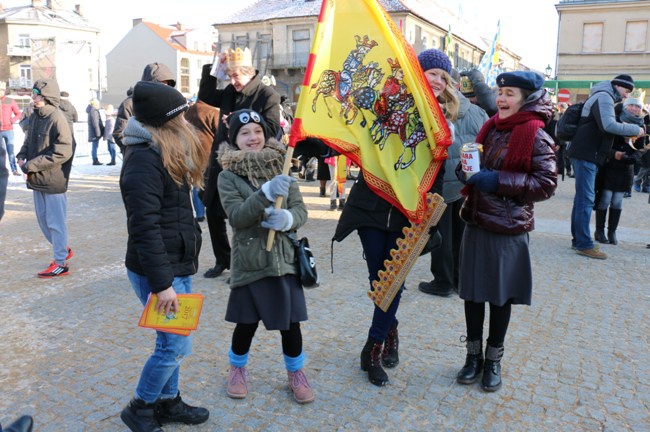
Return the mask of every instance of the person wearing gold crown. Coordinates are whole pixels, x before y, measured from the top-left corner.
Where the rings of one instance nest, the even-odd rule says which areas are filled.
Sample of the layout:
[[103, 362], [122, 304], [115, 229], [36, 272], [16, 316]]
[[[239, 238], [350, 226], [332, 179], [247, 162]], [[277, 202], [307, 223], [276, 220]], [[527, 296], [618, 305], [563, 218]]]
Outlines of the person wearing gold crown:
[[[618, 135], [614, 137], [612, 148], [612, 157], [608, 158], [605, 164], [599, 169], [596, 180], [597, 196], [595, 212], [596, 216], [596, 230], [593, 238], [600, 243], [618, 245], [616, 232], [621, 216], [624, 193], [631, 189], [634, 176], [634, 165], [639, 155], [637, 150], [643, 149], [648, 140], [646, 136], [636, 139]], [[622, 103], [615, 106], [616, 121], [624, 123], [637, 125], [646, 131], [646, 126], [644, 122], [643, 103], [645, 92], [636, 88]], [[604, 233], [607, 219], [607, 234]]]
[[218, 56], [219, 62], [223, 65], [230, 82], [224, 89], [217, 89], [217, 79], [211, 72], [213, 65], [204, 65], [197, 98], [208, 104], [219, 108], [223, 121], [219, 124], [212, 146], [203, 199], [206, 209], [206, 213], [212, 246], [215, 256], [215, 266], [207, 271], [204, 276], [210, 278], [217, 277], [230, 267], [230, 246], [225, 222], [226, 214], [221, 204], [217, 188], [217, 179], [222, 169], [217, 160], [218, 145], [228, 139], [228, 128], [225, 120], [232, 112], [242, 109], [252, 109], [263, 116], [272, 137], [277, 136], [280, 129], [280, 96], [273, 88], [262, 83], [260, 74], [252, 64], [251, 51], [247, 48], [238, 48], [234, 50], [230, 49]]

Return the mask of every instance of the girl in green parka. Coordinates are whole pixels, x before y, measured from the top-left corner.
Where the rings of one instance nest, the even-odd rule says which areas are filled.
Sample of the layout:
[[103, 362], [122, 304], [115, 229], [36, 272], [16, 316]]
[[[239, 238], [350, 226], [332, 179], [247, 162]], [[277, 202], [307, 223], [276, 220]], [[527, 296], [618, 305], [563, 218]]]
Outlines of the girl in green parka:
[[[236, 324], [229, 353], [230, 370], [227, 389], [230, 398], [245, 398], [248, 392], [247, 374], [245, 368], [251, 343], [260, 320], [264, 323], [266, 330], [280, 330], [289, 386], [297, 403], [308, 403], [314, 400], [313, 392], [302, 370], [304, 359], [300, 321], [307, 320], [306, 304], [295, 261], [294, 248], [286, 233], [296, 230], [307, 221], [307, 211], [295, 179], [281, 174], [284, 161], [285, 149], [277, 140], [270, 138], [265, 120], [255, 111], [244, 109], [232, 112], [229, 118], [228, 143], [221, 143], [218, 154], [218, 161], [223, 168], [218, 179], [219, 196], [233, 231], [231, 258], [230, 294], [225, 319]], [[265, 251], [269, 229], [277, 232], [271, 252]], [[282, 208], [276, 210], [273, 205], [277, 196], [284, 196]]]

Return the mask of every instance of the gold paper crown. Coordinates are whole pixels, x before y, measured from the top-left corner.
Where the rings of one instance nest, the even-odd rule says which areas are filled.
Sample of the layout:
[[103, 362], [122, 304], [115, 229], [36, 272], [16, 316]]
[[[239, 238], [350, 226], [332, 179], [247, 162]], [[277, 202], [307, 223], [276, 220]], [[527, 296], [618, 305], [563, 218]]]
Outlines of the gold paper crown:
[[232, 68], [246, 66], [252, 66], [252, 59], [251, 52], [247, 46], [244, 50], [238, 47], [234, 50], [230, 49], [226, 52], [226, 67], [230, 69]]
[[460, 90], [463, 95], [472, 94], [474, 93], [474, 89], [473, 84], [469, 78], [469, 77], [465, 76], [461, 76], [460, 85]]
[[638, 99], [642, 103], [644, 103], [645, 97], [645, 92], [643, 89], [639, 88], [635, 88], [628, 96], [628, 98]]

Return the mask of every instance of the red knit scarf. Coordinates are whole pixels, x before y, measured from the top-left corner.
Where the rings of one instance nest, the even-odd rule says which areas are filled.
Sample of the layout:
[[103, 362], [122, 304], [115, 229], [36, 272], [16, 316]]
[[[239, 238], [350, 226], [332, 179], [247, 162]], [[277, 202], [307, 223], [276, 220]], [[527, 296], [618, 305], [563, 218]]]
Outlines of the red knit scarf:
[[535, 139], [538, 129], [543, 128], [545, 124], [541, 113], [526, 111], [518, 112], [504, 119], [500, 119], [497, 114], [491, 118], [483, 125], [476, 138], [476, 142], [480, 143], [485, 145], [485, 141], [489, 132], [494, 128], [500, 131], [512, 131], [508, 141], [507, 152], [502, 168], [502, 170], [520, 172], [529, 172], [531, 165], [532, 153]]
[[[532, 153], [537, 130], [544, 127], [545, 123], [541, 113], [526, 111], [520, 111], [504, 119], [499, 118], [498, 113], [492, 117], [483, 125], [476, 138], [476, 142], [486, 145], [485, 141], [490, 131], [494, 128], [500, 131], [513, 130], [508, 140], [507, 152], [501, 169], [506, 171], [523, 172], [529, 172], [531, 167]], [[466, 185], [461, 192], [464, 196], [468, 196], [472, 188], [472, 185]]]

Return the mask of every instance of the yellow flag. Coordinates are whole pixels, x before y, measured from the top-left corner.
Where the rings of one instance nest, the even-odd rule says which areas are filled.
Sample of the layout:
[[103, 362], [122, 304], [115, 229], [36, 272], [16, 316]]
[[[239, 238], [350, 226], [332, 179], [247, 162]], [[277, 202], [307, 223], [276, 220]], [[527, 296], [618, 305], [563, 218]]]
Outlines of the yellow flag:
[[348, 157], [362, 168], [365, 181], [373, 191], [396, 207], [413, 222], [422, 222], [426, 205], [425, 194], [430, 188], [446, 155], [446, 149], [451, 143], [451, 136], [443, 114], [420, 67], [415, 53], [393, 21], [376, 0], [323, 0], [316, 33], [302, 87], [291, 132], [290, 146], [309, 136], [321, 139], [329, 146]]

